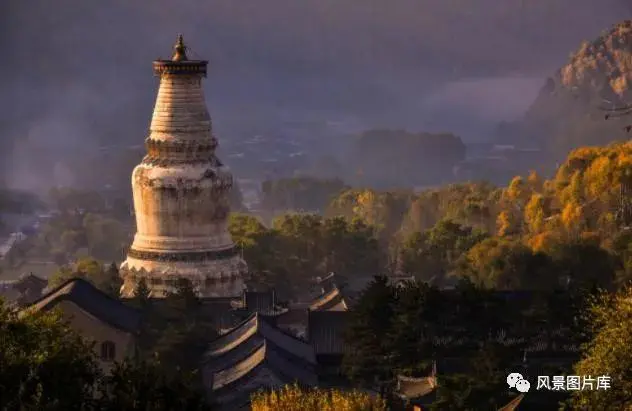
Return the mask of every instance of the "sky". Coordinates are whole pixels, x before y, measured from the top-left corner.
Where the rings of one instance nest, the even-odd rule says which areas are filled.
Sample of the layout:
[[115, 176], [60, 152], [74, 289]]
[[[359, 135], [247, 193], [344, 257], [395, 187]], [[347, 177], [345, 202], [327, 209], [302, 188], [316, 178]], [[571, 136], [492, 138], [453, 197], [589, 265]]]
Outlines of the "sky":
[[628, 0], [182, 0], [117, 0], [101, 1], [67, 0], [1, 0], [0, 5], [0, 44], [3, 56], [0, 72], [0, 162], [9, 185], [28, 185], [42, 178], [38, 164], [58, 164], [52, 168], [64, 174], [56, 159], [67, 159], [105, 144], [140, 144], [145, 139], [157, 85], [150, 68], [152, 59], [170, 57], [176, 35], [182, 32], [193, 56], [211, 61], [205, 92], [220, 141], [244, 129], [264, 128], [278, 121], [279, 112], [324, 113], [331, 117], [352, 118], [361, 126], [406, 128], [416, 131], [454, 131], [467, 141], [484, 138], [496, 122], [518, 118], [536, 95], [545, 78], [562, 65], [577, 46], [625, 18], [632, 18], [632, 3]]

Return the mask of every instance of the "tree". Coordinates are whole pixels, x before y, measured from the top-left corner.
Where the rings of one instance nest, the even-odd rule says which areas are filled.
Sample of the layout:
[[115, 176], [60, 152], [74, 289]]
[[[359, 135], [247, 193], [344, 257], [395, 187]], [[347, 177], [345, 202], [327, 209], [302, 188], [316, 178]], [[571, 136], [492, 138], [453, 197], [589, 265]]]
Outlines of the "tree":
[[259, 392], [253, 395], [251, 401], [251, 407], [252, 411], [275, 411], [279, 410], [292, 411], [316, 411], [325, 410], [348, 411], [386, 411], [386, 402], [382, 399], [373, 397], [368, 394], [357, 391], [346, 392], [338, 390], [313, 389], [305, 390], [294, 385], [292, 386], [285, 386], [279, 390], [268, 392]]
[[582, 287], [587, 288], [596, 287], [611, 288], [615, 279], [616, 266], [612, 255], [606, 250], [600, 247], [599, 244], [588, 240], [579, 239], [574, 241], [559, 244], [551, 250], [549, 252], [558, 268], [557, 272], [559, 277], [577, 287]]
[[351, 380], [364, 385], [372, 385], [376, 380], [383, 381], [392, 378], [393, 369], [392, 364], [393, 350], [385, 336], [392, 327], [395, 292], [394, 288], [390, 285], [386, 277], [375, 277], [363, 293], [352, 313], [351, 321], [345, 338], [348, 349], [343, 358], [343, 368], [345, 373]]
[[397, 371], [406, 375], [413, 375], [426, 373], [432, 360], [436, 354], [434, 343], [434, 338], [439, 337], [439, 317], [441, 317], [441, 295], [440, 290], [424, 283], [407, 283], [396, 291], [391, 332], [382, 338], [389, 339], [389, 343], [393, 348], [393, 365]]
[[197, 386], [194, 373], [177, 372], [173, 375], [167, 376], [158, 360], [155, 358], [150, 360], [130, 360], [115, 365], [110, 374], [101, 380], [100, 395], [97, 401], [100, 410], [109, 411], [124, 411], [147, 410], [166, 411], [175, 410], [204, 411], [212, 409], [205, 400], [205, 395]]
[[98, 261], [93, 258], [83, 258], [78, 260], [72, 265], [63, 266], [49, 278], [49, 287], [56, 287], [68, 280], [72, 278], [80, 278], [90, 282], [102, 291], [113, 297], [118, 298], [122, 281], [119, 275], [118, 269], [114, 263], [110, 264], [107, 269]]
[[92, 387], [97, 381], [99, 376], [97, 363], [91, 346], [83, 341], [62, 318], [59, 313], [53, 312], [20, 316], [0, 302], [0, 379], [0, 409], [75, 410], [83, 410], [84, 399], [92, 397]]
[[144, 361], [128, 359], [115, 365], [109, 374], [103, 374], [100, 370], [92, 344], [84, 341], [56, 311], [18, 314], [0, 302], [0, 392], [0, 410], [84, 410], [88, 409], [111, 410], [208, 410], [204, 393], [200, 391], [192, 374], [170, 370], [172, 375], [168, 376], [158, 360]]
[[98, 214], [88, 213], [83, 220], [83, 227], [86, 236], [89, 255], [97, 259], [113, 261], [121, 259], [123, 255], [123, 251], [128, 244], [129, 238], [129, 234], [125, 227], [117, 220]]
[[174, 371], [182, 370], [187, 372], [197, 369], [208, 343], [218, 335], [213, 326], [203, 315], [201, 311], [201, 303], [191, 282], [184, 278], [178, 278], [174, 291], [168, 293], [164, 302], [165, 306], [162, 311], [152, 310], [151, 322], [155, 339], [150, 353], [157, 352], [166, 369]]
[[539, 175], [535, 170], [531, 170], [527, 178], [527, 181], [529, 189], [534, 193], [538, 193], [542, 192], [543, 188], [543, 182]]
[[156, 331], [152, 326], [158, 325], [154, 319], [156, 315], [150, 296], [150, 290], [144, 277], [139, 280], [134, 292], [134, 296], [131, 302], [135, 307], [141, 311], [142, 319], [137, 338], [138, 353], [140, 358], [146, 358], [154, 354], [152, 351], [153, 345], [156, 338]]
[[465, 253], [473, 246], [483, 240], [487, 236], [482, 231], [461, 225], [449, 219], [442, 219], [433, 228], [422, 233], [414, 233], [407, 238], [400, 249], [400, 257], [403, 271], [425, 281], [443, 282], [446, 276], [452, 269], [458, 257]]
[[491, 343], [486, 343], [466, 361], [466, 366], [463, 372], [446, 376], [439, 376], [438, 380], [437, 397], [430, 408], [434, 410], [459, 411], [463, 410], [467, 411], [497, 409], [507, 403], [510, 399], [507, 392], [506, 377], [507, 354], [505, 348], [497, 344]]
[[144, 277], [142, 277], [138, 282], [137, 286], [134, 292], [134, 299], [137, 303], [138, 307], [142, 309], [147, 306], [150, 302], [150, 290]]
[[503, 237], [511, 235], [516, 233], [517, 229], [515, 220], [513, 216], [510, 212], [506, 211], [502, 211], [498, 216], [497, 221], [497, 234], [499, 237]]
[[525, 217], [524, 219], [530, 234], [538, 234], [543, 230], [545, 221], [545, 201], [544, 197], [540, 194], [535, 194], [531, 196], [531, 197], [525, 208]]
[[611, 380], [610, 388], [606, 390], [584, 390], [573, 392], [572, 397], [569, 402], [573, 409], [610, 410], [619, 409], [630, 409], [632, 405], [632, 351], [630, 347], [632, 343], [632, 288], [627, 287], [613, 295], [605, 294], [591, 301], [588, 308], [589, 331], [592, 338], [583, 348], [582, 358], [574, 367], [575, 374], [595, 377], [602, 376], [609, 376]]
[[503, 289], [552, 289], [559, 285], [559, 276], [556, 272], [553, 262], [549, 256], [541, 252], [534, 252], [520, 242], [497, 238], [489, 238], [473, 246], [458, 262], [454, 275], [468, 277], [473, 283], [485, 287]]

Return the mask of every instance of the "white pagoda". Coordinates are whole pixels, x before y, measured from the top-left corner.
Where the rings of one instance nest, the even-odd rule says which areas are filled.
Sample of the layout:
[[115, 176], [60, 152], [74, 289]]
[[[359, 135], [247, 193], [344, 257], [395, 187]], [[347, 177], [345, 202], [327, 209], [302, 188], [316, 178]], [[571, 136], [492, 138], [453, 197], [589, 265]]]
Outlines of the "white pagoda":
[[212, 131], [212, 124], [206, 105], [201, 83], [207, 72], [207, 61], [188, 60], [183, 39], [179, 36], [172, 59], [153, 61], [154, 74], [160, 77], [160, 84], [150, 127], [150, 136], [145, 140], [147, 154], [132, 173], [132, 184], [137, 230], [132, 244], [120, 270], [123, 281], [121, 296], [132, 296], [140, 278], [144, 278], [154, 297], [161, 297], [174, 288], [179, 278], [189, 279], [202, 297], [231, 297], [240, 295], [244, 287], [243, 278], [247, 268], [236, 249], [227, 228], [227, 219], [230, 211], [228, 195], [233, 183], [232, 174], [214, 154], [218, 143]]

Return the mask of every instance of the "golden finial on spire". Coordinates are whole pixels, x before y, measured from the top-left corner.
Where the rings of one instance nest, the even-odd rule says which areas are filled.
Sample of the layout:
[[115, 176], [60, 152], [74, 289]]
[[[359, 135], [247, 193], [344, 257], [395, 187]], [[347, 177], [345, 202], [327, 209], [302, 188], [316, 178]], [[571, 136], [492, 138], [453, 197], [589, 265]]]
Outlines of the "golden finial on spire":
[[174, 47], [175, 52], [172, 58], [172, 61], [182, 61], [187, 60], [186, 52], [187, 48], [184, 43], [182, 34], [180, 34]]

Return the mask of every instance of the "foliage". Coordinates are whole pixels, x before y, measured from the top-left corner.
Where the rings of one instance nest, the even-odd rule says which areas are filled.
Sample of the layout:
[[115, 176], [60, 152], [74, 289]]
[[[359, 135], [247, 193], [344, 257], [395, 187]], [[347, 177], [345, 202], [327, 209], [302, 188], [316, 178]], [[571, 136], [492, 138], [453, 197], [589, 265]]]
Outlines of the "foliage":
[[84, 399], [92, 395], [92, 385], [96, 383], [99, 377], [97, 364], [91, 347], [82, 340], [62, 319], [60, 313], [54, 313], [20, 316], [0, 302], [0, 379], [0, 409], [80, 410]]
[[375, 277], [364, 292], [351, 314], [352, 319], [347, 331], [346, 341], [348, 345], [348, 351], [344, 357], [343, 368], [346, 375], [352, 380], [366, 385], [392, 378], [393, 368], [392, 356], [394, 351], [388, 339], [384, 337], [384, 333], [392, 327], [395, 299], [395, 289], [389, 284], [387, 277]]
[[527, 177], [516, 176], [503, 189], [484, 183], [463, 183], [434, 188], [417, 193], [401, 190], [381, 192], [376, 190], [355, 188], [343, 191], [331, 201], [326, 211], [326, 218], [309, 214], [290, 214], [277, 217], [268, 228], [252, 216], [237, 215], [231, 216], [230, 229], [257, 281], [279, 287], [281, 295], [290, 294], [304, 287], [311, 277], [334, 271], [343, 276], [368, 275], [397, 271], [415, 275], [418, 279], [445, 284], [465, 276], [489, 287], [542, 289], [561, 286], [573, 280], [578, 285], [595, 285], [606, 287], [632, 279], [632, 239], [623, 235], [621, 188], [632, 188], [632, 142], [601, 147], [580, 148], [570, 153], [552, 179], [544, 180], [533, 170]]
[[179, 278], [174, 291], [168, 293], [164, 300], [157, 302], [150, 300], [142, 301], [143, 286], [142, 281], [137, 285], [135, 303], [142, 308], [144, 323], [139, 336], [139, 353], [141, 358], [148, 360], [158, 355], [168, 375], [178, 375], [179, 371], [192, 372], [198, 368], [208, 343], [217, 337], [217, 328], [205, 317], [201, 307], [201, 302], [189, 280]]
[[329, 217], [336, 217], [341, 216], [351, 220], [359, 218], [368, 224], [375, 227], [378, 231], [382, 240], [388, 240], [399, 228], [402, 223], [404, 216], [409, 208], [412, 197], [412, 193], [408, 191], [395, 191], [379, 192], [375, 190], [367, 189], [350, 189], [343, 192], [332, 200], [328, 207], [326, 215]]
[[106, 199], [96, 191], [80, 190], [68, 187], [60, 187], [58, 188], [54, 188], [49, 191], [49, 199], [55, 209], [65, 214], [70, 213], [76, 213], [97, 212], [106, 209]]
[[490, 232], [494, 230], [499, 191], [491, 185], [486, 183], [463, 183], [461, 184], [453, 184], [423, 191], [414, 197], [407, 211], [405, 212], [401, 227], [402, 231], [406, 233], [417, 232], [422, 232], [433, 227], [439, 220], [448, 219], [466, 225], [480, 228]]
[[278, 217], [274, 220], [271, 228], [267, 228], [255, 217], [237, 214], [232, 214], [229, 223], [229, 229], [237, 246], [241, 248], [248, 265], [253, 281], [275, 287], [280, 295], [287, 295], [306, 287], [312, 277], [325, 275], [332, 271], [347, 276], [351, 276], [378, 272], [380, 263], [380, 254], [374, 228], [359, 219], [349, 221], [341, 217], [333, 218], [324, 218], [315, 214], [289, 214]]
[[483, 240], [487, 236], [482, 231], [458, 224], [451, 220], [441, 220], [433, 227], [423, 233], [417, 232], [411, 234], [403, 243], [399, 251], [400, 267], [403, 272], [414, 276], [419, 280], [435, 282], [439, 284], [445, 283], [445, 278], [450, 271], [455, 268], [455, 264], [458, 258], [476, 244]]
[[410, 282], [395, 291], [395, 298], [392, 312], [393, 316], [389, 331], [385, 337], [390, 346], [394, 348], [392, 364], [394, 369], [407, 375], [414, 375], [425, 372], [429, 368], [429, 363], [435, 353], [434, 344], [434, 339], [440, 336], [440, 329], [434, 321], [419, 321], [426, 318], [438, 318], [441, 314], [440, 310], [441, 293], [438, 288], [430, 286], [424, 283], [414, 283]]
[[118, 269], [114, 263], [106, 266], [93, 258], [84, 258], [76, 261], [74, 264], [63, 266], [49, 278], [49, 288], [55, 288], [71, 278], [81, 278], [90, 282], [102, 291], [114, 297], [118, 297], [120, 288], [122, 281], [119, 275]]
[[120, 411], [148, 410], [165, 411], [176, 410], [199, 411], [211, 410], [211, 407], [206, 403], [205, 395], [197, 386], [194, 379], [195, 375], [191, 373], [177, 372], [173, 375], [166, 375], [162, 366], [156, 358], [148, 361], [140, 360], [130, 360], [115, 365], [110, 374], [102, 378], [100, 390], [101, 395], [97, 402], [101, 410]]
[[606, 390], [583, 390], [574, 392], [569, 404], [575, 409], [607, 410], [614, 409], [629, 409], [632, 405], [632, 352], [630, 348], [632, 341], [632, 287], [627, 287], [614, 295], [605, 294], [593, 300], [588, 316], [590, 326], [589, 331], [592, 339], [584, 345], [582, 359], [576, 365], [574, 371], [576, 375], [588, 375], [595, 377], [606, 375], [611, 377], [611, 388]]
[[99, 212], [90, 212], [86, 213], [75, 210], [71, 212], [58, 214], [42, 225], [35, 238], [29, 241], [33, 245], [29, 251], [31, 258], [57, 258], [63, 263], [70, 261], [74, 258], [87, 255], [91, 257], [105, 261], [118, 261], [122, 259], [131, 237], [131, 224], [117, 216], [103, 210]]
[[593, 40], [582, 43], [570, 57], [569, 61], [547, 80], [539, 95], [529, 109], [523, 121], [514, 124], [513, 132], [504, 136], [505, 145], [508, 137], [513, 138], [520, 146], [528, 139], [530, 145], [535, 144], [543, 149], [541, 161], [552, 165], [564, 158], [570, 150], [576, 147], [602, 145], [626, 138], [624, 129], [630, 124], [625, 117], [611, 118], [604, 122], [604, 112], [599, 111], [598, 106], [606, 108], [626, 106], [632, 95], [630, 86], [632, 82], [632, 54], [629, 47], [632, 42], [632, 21], [625, 21], [615, 25]]
[[209, 410], [204, 394], [200, 391], [189, 373], [177, 372], [169, 376], [165, 374], [165, 370], [158, 360], [142, 361], [128, 359], [114, 366], [108, 374], [104, 374], [100, 369], [91, 343], [86, 342], [72, 329], [59, 312], [35, 313], [26, 312], [21, 315], [0, 304], [0, 409], [33, 410], [83, 410], [88, 409], [111, 410]]
[[458, 263], [457, 275], [467, 277], [475, 283], [486, 287], [502, 289], [553, 289], [559, 282], [552, 260], [549, 256], [541, 252], [534, 252], [526, 246], [518, 241], [499, 238], [489, 238], [473, 246]]
[[[358, 385], [393, 387], [395, 373], [416, 377], [427, 376], [434, 361], [439, 363], [437, 399], [436, 409], [496, 409], [509, 401], [505, 379], [506, 375], [521, 367], [522, 352], [536, 348], [538, 352], [527, 364], [541, 370], [555, 357], [567, 373], [576, 357], [572, 349], [586, 340], [583, 334], [584, 322], [580, 320], [586, 294], [577, 290], [548, 290], [525, 292], [501, 292], [480, 287], [466, 280], [461, 280], [454, 289], [442, 289], [421, 283], [392, 288], [387, 283], [377, 281], [362, 294], [352, 314], [346, 337], [348, 348], [344, 355], [343, 366], [347, 376]], [[550, 403], [550, 399], [534, 393], [534, 400]]]
[[511, 400], [505, 387], [507, 372], [503, 364], [503, 359], [506, 364], [507, 349], [495, 343], [486, 343], [469, 358], [463, 359], [466, 363], [465, 369], [460, 373], [438, 377], [437, 397], [430, 408], [432, 410], [450, 411], [494, 409], [498, 409]]
[[260, 392], [253, 395], [251, 406], [251, 411], [275, 411], [279, 410], [296, 411], [381, 411], [386, 410], [386, 405], [383, 399], [372, 397], [367, 394], [357, 391], [344, 392], [339, 390], [328, 390], [318, 389], [304, 390], [295, 385], [293, 386], [285, 386], [278, 391], [264, 392]]
[[324, 212], [331, 199], [346, 188], [346, 185], [340, 179], [318, 179], [311, 177], [296, 177], [292, 178], [275, 180], [267, 180], [262, 183], [262, 205], [264, 209], [269, 211], [288, 210], [293, 210], [307, 212]]

